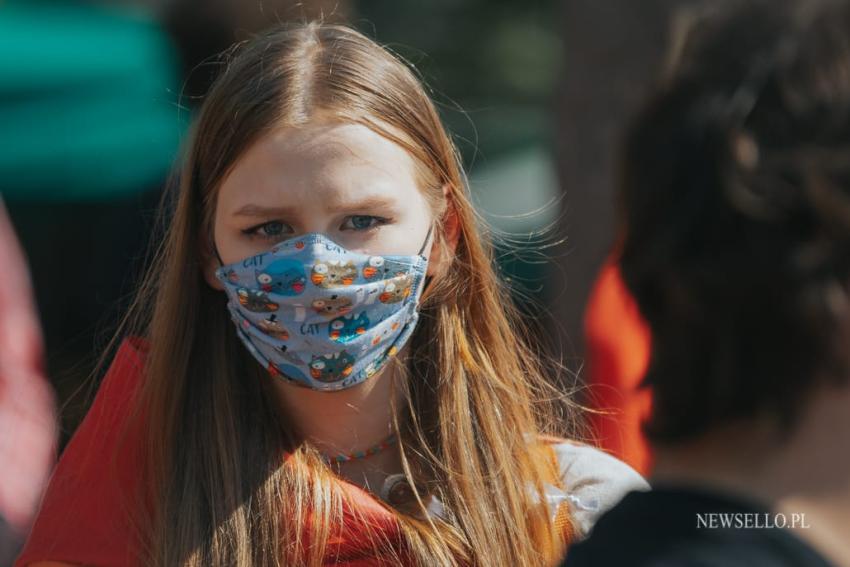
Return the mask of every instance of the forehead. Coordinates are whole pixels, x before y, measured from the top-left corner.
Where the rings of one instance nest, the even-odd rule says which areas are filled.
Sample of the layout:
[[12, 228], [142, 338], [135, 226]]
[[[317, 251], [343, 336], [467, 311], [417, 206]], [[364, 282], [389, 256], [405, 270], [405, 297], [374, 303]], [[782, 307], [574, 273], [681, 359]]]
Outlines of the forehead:
[[398, 199], [401, 203], [418, 193], [415, 161], [406, 150], [394, 142], [359, 124], [313, 124], [305, 126], [275, 130], [258, 141], [239, 159], [221, 185], [218, 198], [218, 209], [225, 214], [234, 211], [247, 202], [275, 207], [284, 204], [292, 206], [314, 204], [318, 201], [328, 203], [367, 195]]

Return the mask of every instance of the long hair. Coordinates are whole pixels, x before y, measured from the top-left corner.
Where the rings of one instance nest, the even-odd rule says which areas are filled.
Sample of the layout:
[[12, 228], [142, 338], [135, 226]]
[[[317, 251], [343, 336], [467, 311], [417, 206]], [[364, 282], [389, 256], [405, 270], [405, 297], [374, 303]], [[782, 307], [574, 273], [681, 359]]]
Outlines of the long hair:
[[[437, 222], [437, 243], [446, 247], [440, 219], [451, 204], [459, 220], [460, 236], [449, 268], [434, 278], [422, 299], [421, 315], [402, 382], [407, 407], [398, 408], [396, 423], [405, 474], [417, 496], [417, 510], [395, 511], [402, 534], [405, 560], [418, 565], [545, 565], [557, 560], [564, 543], [544, 505], [544, 484], [552, 482], [553, 468], [534, 442], [537, 434], [556, 433], [555, 395], [507, 293], [494, 273], [492, 249], [479, 233], [456, 149], [442, 126], [435, 107], [412, 71], [383, 48], [350, 28], [313, 24], [272, 30], [235, 50], [200, 110], [184, 162], [169, 228], [131, 312], [132, 330], [147, 337], [150, 345], [138, 410], [147, 433], [144, 472], [148, 515], [139, 523], [148, 561], [152, 565], [322, 565], [334, 528], [340, 525], [344, 497], [318, 453], [301, 443], [271, 401], [271, 380], [238, 342], [225, 308], [225, 295], [205, 284], [202, 271], [208, 258], [219, 183], [249, 147], [272, 128], [300, 126], [317, 117], [364, 125], [407, 149], [417, 165], [420, 186]], [[425, 512], [426, 495], [436, 496], [446, 508], [445, 518], [435, 519]], [[393, 563], [392, 550], [376, 536], [374, 550]]]

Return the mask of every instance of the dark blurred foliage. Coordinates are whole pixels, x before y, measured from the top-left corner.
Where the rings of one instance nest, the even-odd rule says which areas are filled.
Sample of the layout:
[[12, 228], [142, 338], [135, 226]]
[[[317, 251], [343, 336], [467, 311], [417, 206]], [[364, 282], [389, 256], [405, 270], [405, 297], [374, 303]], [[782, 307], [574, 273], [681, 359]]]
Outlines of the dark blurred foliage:
[[416, 65], [426, 80], [436, 88], [435, 99], [443, 105], [444, 117], [450, 129], [458, 138], [466, 141], [459, 144], [469, 166], [478, 163], [473, 158], [477, 149], [485, 160], [496, 159], [500, 154], [548, 142], [550, 135], [548, 116], [549, 106], [560, 68], [561, 51], [557, 15], [559, 3], [552, 0], [440, 0], [429, 2], [378, 0], [354, 2], [356, 16], [352, 23]]

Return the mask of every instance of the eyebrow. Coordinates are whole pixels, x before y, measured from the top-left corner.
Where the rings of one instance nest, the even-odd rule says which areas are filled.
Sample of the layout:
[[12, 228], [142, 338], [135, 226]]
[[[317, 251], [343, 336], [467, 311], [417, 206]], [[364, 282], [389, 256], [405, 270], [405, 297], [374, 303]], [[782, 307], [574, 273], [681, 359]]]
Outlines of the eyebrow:
[[[332, 201], [327, 204], [327, 210], [332, 213], [384, 209], [395, 209], [396, 202], [390, 198], [379, 196], [372, 196], [360, 200], [348, 202], [340, 201]], [[278, 216], [291, 218], [297, 215], [297, 209], [292, 207], [266, 207], [254, 204], [246, 204], [235, 212], [233, 216], [262, 217], [276, 217]]]
[[295, 209], [290, 207], [265, 207], [253, 204], [247, 204], [234, 212], [234, 216], [262, 217], [281, 216], [293, 216], [295, 212]]
[[390, 209], [395, 208], [396, 202], [390, 198], [383, 196], [375, 195], [377, 196], [369, 196], [362, 199], [349, 202], [341, 201], [329, 201], [327, 208], [328, 211], [334, 213], [361, 210]]

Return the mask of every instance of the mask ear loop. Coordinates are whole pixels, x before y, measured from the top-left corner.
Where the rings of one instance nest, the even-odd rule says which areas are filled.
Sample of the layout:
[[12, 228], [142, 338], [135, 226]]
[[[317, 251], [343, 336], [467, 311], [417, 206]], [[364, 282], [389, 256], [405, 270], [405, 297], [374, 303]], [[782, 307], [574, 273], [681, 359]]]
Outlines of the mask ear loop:
[[428, 244], [429, 239], [430, 239], [433, 228], [433, 222], [429, 227], [429, 228], [424, 241], [420, 249], [417, 254], [417, 255], [422, 256], [427, 244]]
[[[425, 240], [422, 245], [422, 246], [417, 254], [427, 260], [429, 259], [423, 255], [423, 253], [430, 240], [434, 225], [433, 222], [429, 227], [428, 233], [426, 235]], [[430, 285], [432, 281], [432, 276], [425, 275], [424, 278], [424, 283], [422, 291], [423, 295]]]

